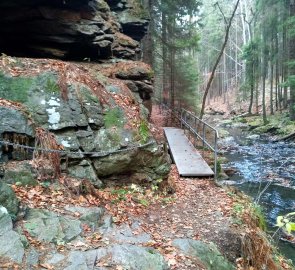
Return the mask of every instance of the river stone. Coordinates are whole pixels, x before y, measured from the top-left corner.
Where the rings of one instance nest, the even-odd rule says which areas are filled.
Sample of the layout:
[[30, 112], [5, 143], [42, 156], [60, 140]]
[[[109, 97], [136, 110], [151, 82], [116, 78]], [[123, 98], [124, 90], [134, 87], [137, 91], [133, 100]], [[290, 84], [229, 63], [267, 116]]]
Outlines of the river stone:
[[13, 230], [13, 226], [11, 218], [8, 214], [1, 210], [0, 211], [0, 258], [7, 258], [14, 262], [19, 263], [21, 263], [24, 255], [24, 248], [21, 242], [19, 235], [14, 231]]
[[125, 269], [134, 270], [164, 270], [169, 269], [164, 259], [155, 249], [125, 244], [120, 245], [116, 244], [117, 245], [109, 246], [105, 247], [94, 250], [82, 251], [71, 251], [64, 259], [62, 256], [58, 256], [59, 260], [54, 260], [52, 256], [46, 260], [46, 263], [53, 265], [55, 269], [79, 270], [86, 269], [84, 270], [97, 269], [105, 269], [103, 268], [96, 268], [97, 263], [102, 262], [108, 263], [110, 265], [114, 265], [121, 266]]
[[74, 130], [71, 131], [61, 132], [55, 135], [57, 142], [63, 146], [65, 150], [70, 151], [78, 151], [80, 146], [78, 138], [77, 138]]
[[[65, 86], [65, 89], [61, 89], [59, 85], [59, 78], [53, 72], [45, 72], [33, 78], [34, 82], [29, 92], [28, 91], [29, 96], [28, 101], [24, 103], [30, 111], [35, 122], [45, 128], [52, 130], [58, 130], [66, 128], [85, 127], [88, 125], [87, 119], [82, 110], [82, 106], [79, 99], [75, 85]], [[66, 98], [61, 96], [66, 95]]]
[[0, 183], [0, 207], [1, 205], [7, 209], [8, 213], [14, 216], [16, 216], [18, 212], [19, 208], [19, 201], [11, 187], [5, 183], [4, 184], [1, 180]]
[[82, 216], [78, 219], [84, 223], [86, 223], [90, 226], [93, 227], [91, 226], [97, 227], [99, 224], [101, 220], [104, 213], [104, 209], [99, 207], [89, 207], [71, 206], [66, 206], [65, 209], [73, 213], [78, 213]]
[[36, 181], [36, 176], [33, 172], [33, 170], [30, 164], [28, 163], [18, 163], [17, 167], [13, 168], [6, 168], [5, 173], [3, 180], [5, 182], [9, 184], [14, 184], [16, 183], [23, 186], [36, 186], [38, 183], [37, 179]]
[[29, 232], [29, 234], [36, 238], [40, 241], [59, 243], [68, 242], [74, 239], [82, 232], [81, 227], [81, 223], [80, 221], [63, 216], [59, 217], [56, 213], [46, 210], [42, 209], [30, 209], [25, 219], [26, 221], [24, 225], [25, 229]]
[[118, 70], [116, 71], [115, 76], [118, 78], [126, 80], [142, 80], [149, 79], [151, 71], [151, 70], [142, 65], [135, 65], [133, 66], [127, 66], [127, 68]]
[[179, 249], [186, 255], [198, 258], [207, 268], [205, 269], [212, 270], [234, 270], [235, 268], [233, 265], [228, 262], [218, 250], [215, 244], [211, 243], [208, 244], [201, 241], [189, 239], [176, 239], [173, 241], [173, 245]]

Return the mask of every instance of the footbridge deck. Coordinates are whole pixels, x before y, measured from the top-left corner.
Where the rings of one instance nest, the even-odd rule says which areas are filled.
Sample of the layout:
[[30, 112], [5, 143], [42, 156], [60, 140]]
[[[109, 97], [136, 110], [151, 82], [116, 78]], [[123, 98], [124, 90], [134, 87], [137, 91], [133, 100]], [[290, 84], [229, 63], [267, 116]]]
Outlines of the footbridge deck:
[[192, 176], [200, 177], [205, 176], [212, 176], [215, 174], [193, 145], [186, 136], [183, 129], [167, 127], [164, 128], [165, 135], [167, 139], [171, 153], [173, 159], [178, 169], [179, 174], [182, 176], [187, 176], [191, 177]]

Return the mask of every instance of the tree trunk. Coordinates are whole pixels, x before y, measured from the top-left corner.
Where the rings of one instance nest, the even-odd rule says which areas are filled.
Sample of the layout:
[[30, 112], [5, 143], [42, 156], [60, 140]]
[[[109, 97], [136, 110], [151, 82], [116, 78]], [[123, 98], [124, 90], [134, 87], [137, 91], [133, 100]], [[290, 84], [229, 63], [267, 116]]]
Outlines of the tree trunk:
[[[289, 103], [290, 109], [290, 118], [291, 120], [295, 120], [295, 84], [294, 80], [295, 72], [295, 65], [293, 64], [294, 65], [290, 65], [289, 74], [289, 76], [293, 76], [291, 81], [290, 88], [290, 105]], [[289, 58], [291, 61], [295, 61], [295, 37], [294, 32], [291, 36], [289, 43]], [[295, 16], [295, 0], [291, 0], [290, 3], [290, 16]]]
[[262, 80], [262, 100], [263, 118], [263, 122], [265, 126], [267, 123], [266, 106], [266, 88], [265, 90], [267, 72], [268, 60], [268, 54], [266, 46], [264, 49], [263, 56], [263, 60], [262, 75], [263, 73]]
[[169, 94], [168, 75], [168, 64], [167, 41], [167, 20], [166, 13], [164, 12], [162, 12], [162, 27], [161, 31], [162, 45], [162, 53], [163, 57], [162, 62], [163, 60], [162, 69], [163, 74], [162, 77], [162, 85], [163, 97], [163, 101], [165, 104], [169, 102]]
[[145, 37], [143, 38], [142, 43], [142, 50], [143, 54], [142, 57], [143, 61], [151, 66], [153, 66], [153, 61], [154, 57], [153, 54], [154, 50], [154, 46], [152, 37], [153, 33], [152, 34], [152, 29], [154, 29], [153, 12], [153, 1], [155, 0], [145, 0], [143, 3], [145, 9], [149, 11], [150, 22], [149, 25], [148, 31]]
[[205, 108], [206, 100], [210, 87], [214, 78], [215, 73], [218, 65], [225, 49], [228, 39], [232, 21], [234, 17], [239, 4], [240, 0], [237, 0], [234, 9], [230, 18], [228, 22], [226, 27], [226, 31], [224, 41], [221, 49], [214, 66], [208, 82], [203, 96], [202, 105], [200, 115], [200, 119], [204, 118], [203, 117]]

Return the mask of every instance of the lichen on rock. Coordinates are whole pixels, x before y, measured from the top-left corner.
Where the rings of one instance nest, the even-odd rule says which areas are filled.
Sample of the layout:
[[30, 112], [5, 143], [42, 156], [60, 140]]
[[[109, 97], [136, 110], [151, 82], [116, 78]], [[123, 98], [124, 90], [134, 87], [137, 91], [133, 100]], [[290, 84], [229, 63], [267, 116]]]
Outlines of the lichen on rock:
[[[26, 91], [27, 98], [21, 101], [22, 110], [0, 106], [1, 110], [7, 112], [4, 116], [4, 122], [0, 126], [2, 135], [6, 132], [19, 133], [30, 137], [30, 144], [32, 146], [35, 134], [34, 128], [41, 127], [48, 130], [54, 134], [56, 140], [67, 153], [61, 155], [61, 160], [68, 165], [61, 167], [72, 176], [83, 179], [88, 179], [97, 187], [101, 186], [103, 179], [112, 175], [118, 175], [128, 173], [146, 173], [148, 178], [157, 179], [167, 177], [170, 162], [167, 154], [159, 149], [150, 132], [141, 103], [140, 93], [149, 93], [152, 89], [145, 87], [140, 87], [139, 82], [146, 85], [151, 72], [148, 66], [135, 62], [107, 64], [107, 69], [95, 65], [70, 64], [54, 60], [38, 60], [18, 59], [19, 80], [27, 80]], [[5, 79], [2, 83], [4, 88], [9, 89], [13, 87], [14, 76], [11, 76], [11, 71], [7, 66], [2, 68]], [[127, 82], [133, 81], [138, 87], [138, 93], [133, 92], [127, 87]], [[13, 102], [20, 102], [17, 96], [6, 94], [5, 98]], [[140, 148], [134, 146], [144, 144], [150, 141], [152, 145]], [[104, 81], [100, 82], [94, 74], [102, 74]], [[33, 62], [35, 66], [34, 73], [27, 68]], [[20, 121], [15, 121], [15, 115], [17, 115]], [[116, 74], [114, 79], [112, 74]]]

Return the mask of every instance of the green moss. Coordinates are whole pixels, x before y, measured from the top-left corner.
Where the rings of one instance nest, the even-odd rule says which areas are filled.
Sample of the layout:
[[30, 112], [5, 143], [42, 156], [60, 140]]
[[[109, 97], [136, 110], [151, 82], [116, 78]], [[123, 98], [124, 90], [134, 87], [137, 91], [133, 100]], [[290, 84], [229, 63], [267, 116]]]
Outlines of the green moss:
[[93, 94], [90, 90], [85, 87], [82, 87], [81, 90], [80, 89], [82, 95], [85, 100], [86, 98], [86, 101], [90, 102], [99, 103], [99, 100], [97, 96]]
[[117, 107], [113, 109], [109, 109], [106, 113], [104, 117], [104, 121], [105, 125], [106, 128], [117, 127], [123, 127], [125, 122], [124, 118], [124, 114], [122, 110], [118, 107]]
[[28, 92], [30, 88], [31, 88], [34, 81], [32, 78], [26, 77], [11, 77], [7, 76], [2, 73], [0, 73], [0, 97], [6, 99], [14, 101], [23, 103], [27, 101], [28, 99]]
[[129, 0], [130, 3], [133, 8], [134, 9], [130, 10], [130, 14], [137, 17], [144, 19], [148, 19], [149, 18], [149, 14], [147, 10], [143, 8], [143, 7], [140, 0]]
[[150, 70], [147, 74], [149, 80], [152, 80], [154, 78], [154, 74], [155, 75], [153, 70]]
[[258, 220], [258, 224], [259, 228], [263, 230], [264, 231], [266, 231], [267, 228], [265, 216], [263, 212], [263, 210], [261, 206], [256, 204], [251, 204], [251, 209], [254, 215], [257, 219]]
[[139, 126], [139, 134], [141, 142], [142, 143], [146, 143], [149, 137], [149, 130], [147, 121], [143, 120], [142, 120]]
[[12, 77], [4, 74], [0, 72], [0, 97], [6, 99], [22, 103], [30, 103], [30, 95], [34, 95], [34, 91], [38, 91], [42, 90], [48, 93], [52, 94], [59, 93], [60, 89], [57, 83], [57, 79], [55, 74], [51, 72], [44, 73], [37, 76], [31, 77]]
[[60, 89], [57, 83], [55, 82], [57, 81], [52, 78], [48, 78], [45, 84], [45, 88], [44, 88], [47, 93], [59, 93], [60, 91]]
[[255, 128], [260, 126], [263, 125], [263, 121], [260, 116], [259, 118], [257, 117], [250, 117], [252, 118], [248, 118], [248, 124], [251, 128]]
[[268, 124], [264, 125], [261, 116], [251, 117], [247, 119], [248, 121], [248, 125], [249, 125], [251, 129], [253, 129], [255, 133], [266, 133], [270, 132], [273, 134], [278, 135], [285, 136], [292, 133], [295, 129], [295, 122], [290, 120], [288, 114], [286, 113], [279, 113], [277, 114], [268, 116], [268, 120], [269, 120]]
[[7, 183], [14, 184], [22, 186], [36, 186], [38, 183], [31, 172], [25, 171], [7, 171], [5, 175], [4, 180]]
[[112, 131], [108, 132], [108, 136], [111, 141], [112, 142], [116, 144], [116, 145], [119, 144], [120, 144], [121, 140], [121, 136], [118, 132], [117, 130], [110, 130]]

